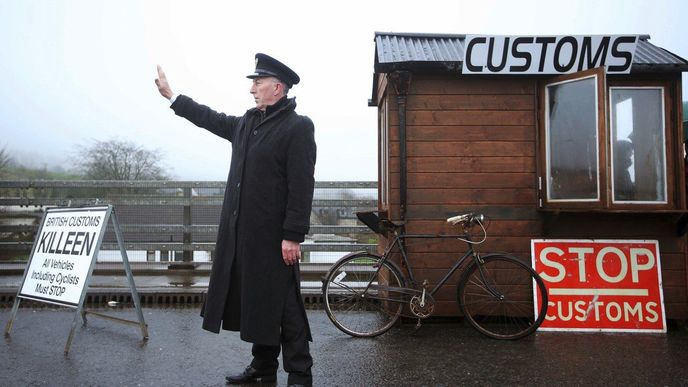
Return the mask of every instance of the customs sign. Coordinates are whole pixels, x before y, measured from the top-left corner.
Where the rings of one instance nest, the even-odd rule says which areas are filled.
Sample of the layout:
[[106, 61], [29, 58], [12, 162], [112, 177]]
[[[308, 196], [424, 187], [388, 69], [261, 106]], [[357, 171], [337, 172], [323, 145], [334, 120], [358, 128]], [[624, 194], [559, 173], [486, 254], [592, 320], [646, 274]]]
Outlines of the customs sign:
[[90, 208], [66, 209], [49, 209], [44, 217], [27, 266], [23, 282], [18, 295], [20, 297], [72, 307], [78, 306], [86, 280], [90, 273], [91, 265], [97, 254], [106, 224], [106, 216], [108, 212], [108, 207], [94, 207]]
[[629, 74], [639, 38], [635, 35], [545, 36], [507, 36], [485, 35], [467, 35], [465, 41], [465, 53], [462, 74], [567, 74], [604, 66], [607, 73]]
[[[547, 315], [540, 329], [545, 330], [652, 332], [666, 332], [658, 241], [638, 240], [531, 240], [531, 250], [533, 265], [547, 285], [549, 298]], [[537, 303], [542, 302], [536, 293]]]

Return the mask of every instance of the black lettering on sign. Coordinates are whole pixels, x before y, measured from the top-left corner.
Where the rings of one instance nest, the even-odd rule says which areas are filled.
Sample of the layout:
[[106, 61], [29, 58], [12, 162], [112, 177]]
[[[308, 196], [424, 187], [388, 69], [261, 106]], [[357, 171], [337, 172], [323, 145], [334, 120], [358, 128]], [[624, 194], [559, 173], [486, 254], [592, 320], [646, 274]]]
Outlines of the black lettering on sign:
[[479, 36], [467, 35], [463, 68], [465, 74], [565, 74], [605, 66], [608, 73], [628, 73], [631, 68], [638, 37], [630, 35], [625, 36], [611, 35], [567, 36]]
[[489, 39], [488, 48], [488, 58], [487, 65], [488, 69], [492, 72], [500, 72], [505, 67], [507, 60], [510, 37], [507, 37], [504, 39], [502, 52], [501, 59], [500, 63], [496, 66], [493, 64], [494, 52], [495, 38], [493, 37]]
[[520, 51], [518, 46], [522, 44], [533, 44], [534, 38], [523, 37], [519, 37], [514, 40], [511, 52], [512, 57], [525, 60], [525, 63], [522, 65], [514, 65], [510, 66], [510, 72], [525, 72], [530, 68], [532, 60], [532, 55], [527, 51]]
[[636, 36], [622, 36], [615, 39], [612, 48], [612, 56], [616, 58], [624, 58], [624, 65], [611, 65], [608, 67], [608, 71], [613, 72], [623, 72], [627, 70], [631, 66], [632, 62], [633, 53], [628, 51], [618, 49], [620, 44], [636, 43]]
[[580, 71], [594, 68], [605, 65], [605, 60], [609, 46], [610, 38], [609, 36], [603, 36], [593, 57], [592, 52], [593, 48], [592, 43], [592, 38], [588, 36], [583, 38], [580, 50], [580, 57], [577, 70]]
[[537, 44], [538, 42], [541, 46], [540, 60], [539, 63], [538, 72], [543, 72], [546, 58], [547, 54], [547, 48], [549, 44], [556, 42], [556, 37], [539, 37], [535, 39]]
[[[578, 45], [577, 41], [574, 37], [570, 36], [566, 36], [561, 39], [557, 44], [555, 48], [553, 63], [555, 68], [557, 72], [564, 73], [568, 72], [572, 68], [575, 63], [577, 56], [578, 49]], [[567, 42], [571, 47], [570, 56], [565, 64], [562, 64], [562, 49]]]
[[74, 246], [72, 250], [71, 255], [77, 255], [81, 254], [82, 249], [79, 249], [79, 245], [80, 247], [84, 241], [84, 236], [88, 233], [81, 231], [76, 233], [76, 236], [74, 242]]
[[473, 65], [472, 61], [473, 55], [472, 56], [473, 50], [475, 45], [480, 44], [485, 44], [486, 38], [480, 37], [482, 38], [476, 38], [471, 40], [466, 48], [465, 63], [468, 70], [472, 72], [482, 72], [484, 66], [479, 66]]
[[49, 238], [52, 233], [53, 232], [45, 232], [41, 234], [39, 244], [37, 250], [42, 253], [46, 253], [49, 245]]
[[86, 250], [86, 255], [90, 256], [92, 248], [95, 246], [95, 233], [86, 233], [84, 241], [84, 245], [80, 252], [80, 255], [84, 255], [84, 250]]
[[76, 255], [91, 255], [91, 252], [96, 243], [95, 238], [96, 232], [72, 231], [69, 232], [63, 237], [64, 232], [58, 232], [51, 231], [41, 234], [37, 252], [53, 254]]

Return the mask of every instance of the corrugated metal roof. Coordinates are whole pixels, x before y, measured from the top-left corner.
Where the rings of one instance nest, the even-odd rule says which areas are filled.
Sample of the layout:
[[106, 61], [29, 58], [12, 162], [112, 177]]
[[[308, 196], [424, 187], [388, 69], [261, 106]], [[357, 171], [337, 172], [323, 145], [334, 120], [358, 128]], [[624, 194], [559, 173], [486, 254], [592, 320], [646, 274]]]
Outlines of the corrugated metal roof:
[[[406, 67], [425, 66], [435, 64], [445, 68], [458, 70], [463, 62], [465, 54], [465, 35], [402, 33], [382, 33], [378, 32], [375, 36], [376, 47], [375, 72], [382, 73]], [[649, 36], [645, 35], [640, 37], [634, 58], [632, 70], [681, 71], [688, 71], [688, 61], [664, 49], [654, 45], [648, 41]]]
[[448, 35], [398, 34], [376, 34], [376, 40], [378, 59], [379, 63], [409, 62], [407, 61], [429, 61], [433, 62], [440, 61], [463, 61], [464, 55], [464, 49], [465, 35], [458, 35], [452, 36]]
[[636, 50], [633, 63], [640, 65], [688, 65], [688, 61], [664, 49], [654, 45], [648, 41], [649, 36], [643, 36], [639, 41]]
[[422, 62], [434, 62], [439, 61], [458, 62], [462, 62], [464, 57], [464, 49], [465, 35], [442, 35], [420, 34], [398, 34], [376, 33], [375, 42], [376, 40], [377, 63]]

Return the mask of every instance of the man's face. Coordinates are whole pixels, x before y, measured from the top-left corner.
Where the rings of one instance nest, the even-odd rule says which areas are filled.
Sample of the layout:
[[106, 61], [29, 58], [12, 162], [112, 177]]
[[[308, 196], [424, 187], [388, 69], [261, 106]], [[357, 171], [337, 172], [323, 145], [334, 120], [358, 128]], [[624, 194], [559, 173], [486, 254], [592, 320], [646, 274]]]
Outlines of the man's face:
[[277, 102], [280, 96], [280, 86], [276, 79], [271, 77], [259, 77], [254, 79], [250, 92], [253, 96], [256, 104], [256, 108], [265, 111], [267, 106], [269, 106]]

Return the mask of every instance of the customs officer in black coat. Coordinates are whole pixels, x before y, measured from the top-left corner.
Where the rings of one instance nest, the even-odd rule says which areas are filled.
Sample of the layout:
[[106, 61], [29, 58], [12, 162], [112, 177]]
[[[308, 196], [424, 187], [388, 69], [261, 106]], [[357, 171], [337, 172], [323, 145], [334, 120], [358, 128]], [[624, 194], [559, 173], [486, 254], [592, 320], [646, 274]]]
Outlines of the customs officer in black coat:
[[224, 115], [196, 102], [187, 96], [173, 94], [162, 68], [158, 67], [157, 87], [160, 93], [172, 102], [171, 107], [176, 114], [230, 142], [232, 151], [231, 164], [221, 214], [215, 253], [206, 301], [202, 311], [204, 329], [217, 333], [222, 329], [240, 332], [241, 340], [253, 343], [253, 361], [243, 372], [226, 378], [229, 384], [275, 381], [281, 345], [284, 369], [289, 373], [289, 385], [312, 385], [309, 343], [312, 339], [300, 292], [299, 263], [301, 256], [300, 245], [309, 229], [314, 183], [316, 152], [313, 123], [310, 119], [295, 112], [296, 99], [286, 97], [288, 90], [300, 81], [299, 76], [286, 65], [265, 54], [257, 54], [255, 72], [247, 76], [254, 80], [250, 91], [257, 105], [241, 116]]

